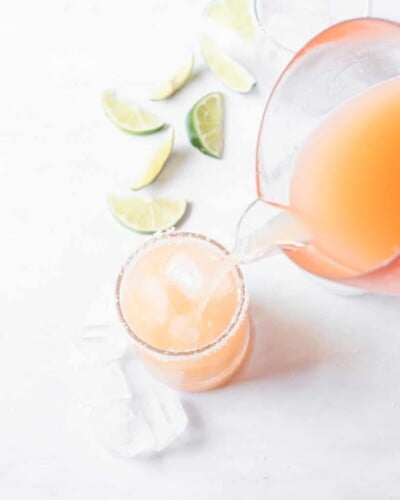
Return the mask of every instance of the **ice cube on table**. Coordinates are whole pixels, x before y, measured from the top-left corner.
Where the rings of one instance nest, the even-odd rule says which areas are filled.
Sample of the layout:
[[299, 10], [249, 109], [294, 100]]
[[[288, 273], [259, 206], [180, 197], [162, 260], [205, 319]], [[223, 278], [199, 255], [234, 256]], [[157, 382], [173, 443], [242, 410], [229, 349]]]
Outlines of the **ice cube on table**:
[[89, 424], [93, 433], [95, 438], [110, 452], [125, 458], [130, 458], [140, 453], [148, 451], [154, 448], [154, 439], [153, 434], [148, 424], [142, 416], [135, 414], [132, 408], [132, 401], [129, 399], [106, 403], [92, 408], [89, 419]]
[[[107, 307], [107, 301], [99, 300], [90, 310], [90, 318], [74, 337], [71, 352], [71, 399], [74, 404], [74, 413], [80, 415], [79, 424], [110, 452], [123, 458], [130, 458], [142, 453], [148, 454], [161, 451], [171, 444], [186, 428], [187, 417], [178, 396], [174, 392], [158, 383], [148, 374], [132, 351], [128, 351], [129, 339], [122, 326], [115, 320], [113, 307]], [[157, 312], [162, 315], [168, 312], [168, 298], [165, 287], [156, 279], [150, 276], [144, 287], [146, 300], [157, 301], [162, 304]], [[109, 293], [109, 303], [113, 305], [112, 292]], [[106, 309], [111, 314], [103, 314]], [[103, 303], [105, 308], [98, 306]], [[122, 367], [122, 357], [125, 363]]]
[[193, 344], [197, 343], [200, 337], [200, 332], [195, 324], [195, 319], [194, 315], [190, 313], [174, 315], [170, 320], [168, 326], [168, 332], [173, 340], [180, 340], [186, 344]]
[[118, 359], [124, 355], [128, 347], [129, 338], [117, 322], [103, 325], [96, 324], [84, 326], [82, 329], [78, 330], [73, 343], [74, 352], [72, 357], [75, 363], [86, 363], [105, 364]]
[[148, 454], [161, 451], [167, 447], [185, 430], [188, 420], [179, 398], [176, 393], [154, 381], [138, 363], [136, 359], [131, 359], [132, 364], [129, 378], [131, 389], [131, 398], [116, 400], [93, 406], [88, 417], [88, 424], [95, 438], [110, 452], [124, 458], [131, 458], [141, 453]]
[[148, 423], [153, 435], [153, 446], [155, 451], [160, 451], [164, 449], [182, 433], [186, 427], [188, 419], [177, 394], [170, 390], [156, 383], [148, 392], [142, 400], [141, 407], [143, 413]]
[[104, 365], [92, 364], [85, 364], [78, 367], [74, 372], [75, 381], [74, 400], [81, 407], [92, 407], [98, 405], [103, 405], [118, 400], [131, 398], [131, 393], [130, 388], [118, 361]]
[[168, 263], [165, 270], [165, 275], [168, 281], [175, 286], [189, 298], [194, 299], [200, 296], [204, 281], [201, 271], [195, 261], [187, 253], [179, 252], [172, 257]]

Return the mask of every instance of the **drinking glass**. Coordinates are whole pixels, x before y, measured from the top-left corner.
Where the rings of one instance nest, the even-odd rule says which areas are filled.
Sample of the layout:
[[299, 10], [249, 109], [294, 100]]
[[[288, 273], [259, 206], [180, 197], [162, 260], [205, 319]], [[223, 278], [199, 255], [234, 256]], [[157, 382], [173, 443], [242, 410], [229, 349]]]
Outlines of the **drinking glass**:
[[179, 389], [187, 391], [202, 391], [212, 389], [225, 383], [240, 367], [245, 358], [249, 343], [250, 336], [248, 316], [248, 297], [242, 273], [239, 267], [235, 266], [232, 270], [235, 279], [238, 297], [238, 304], [229, 324], [223, 331], [219, 332], [215, 339], [206, 345], [196, 348], [180, 351], [165, 350], [157, 348], [144, 340], [146, 332], [137, 332], [132, 330], [128, 323], [121, 305], [121, 288], [125, 279], [129, 280], [129, 272], [143, 254], [151, 251], [152, 246], [170, 242], [172, 238], [184, 242], [197, 240], [210, 247], [210, 251], [217, 252], [224, 258], [228, 253], [225, 248], [215, 241], [199, 234], [184, 232], [170, 232], [149, 240], [132, 255], [123, 267], [117, 279], [116, 294], [117, 309], [121, 320], [125, 328], [134, 341], [137, 351], [143, 362], [154, 376], [162, 382]]
[[286, 50], [296, 52], [314, 36], [330, 26], [347, 19], [363, 17], [368, 15], [370, 10], [370, 0], [254, 0], [253, 4], [255, 16], [260, 26], [269, 38]]

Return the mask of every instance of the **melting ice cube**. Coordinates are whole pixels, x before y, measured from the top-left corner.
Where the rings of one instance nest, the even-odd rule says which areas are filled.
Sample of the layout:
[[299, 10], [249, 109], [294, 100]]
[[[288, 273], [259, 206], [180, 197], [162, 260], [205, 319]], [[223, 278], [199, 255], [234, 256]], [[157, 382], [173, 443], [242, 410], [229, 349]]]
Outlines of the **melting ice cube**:
[[135, 366], [131, 366], [133, 374], [129, 378], [131, 389], [131, 394], [129, 398], [112, 399], [102, 404], [93, 405], [90, 410], [88, 423], [97, 440], [101, 442], [105, 448], [113, 453], [125, 458], [133, 457], [140, 453], [152, 453], [163, 450], [168, 446], [183, 432], [186, 427], [188, 419], [177, 394], [154, 381], [134, 359]]
[[224, 276], [220, 281], [220, 282], [215, 288], [212, 295], [216, 298], [217, 298], [221, 299], [234, 292], [234, 285], [232, 281], [229, 276]]
[[199, 331], [194, 323], [195, 319], [193, 314], [187, 313], [189, 314], [182, 314], [172, 317], [170, 321], [169, 320], [168, 331], [173, 339], [180, 340], [186, 344], [195, 344], [199, 339], [200, 335]]
[[93, 432], [98, 441], [102, 443], [105, 448], [113, 453], [125, 458], [132, 457], [142, 452], [146, 452], [154, 448], [154, 438], [151, 430], [146, 421], [132, 410], [132, 401], [129, 399], [125, 400], [115, 401], [91, 408], [90, 421]]
[[78, 331], [74, 340], [73, 346], [75, 349], [73, 355], [74, 360], [83, 364], [90, 363], [105, 364], [122, 357], [126, 351], [128, 346], [128, 337], [118, 323], [111, 323], [102, 325], [97, 324], [87, 325]]
[[160, 451], [165, 448], [170, 444], [183, 432], [187, 425], [188, 419], [177, 394], [169, 389], [155, 383], [148, 392], [146, 397], [142, 398], [141, 405], [141, 409], [152, 432], [153, 436], [153, 445], [155, 451]]
[[127, 381], [118, 361], [116, 361], [106, 365], [86, 364], [79, 366], [74, 373], [75, 378], [74, 383], [75, 385], [74, 398], [77, 404], [81, 407], [90, 407], [103, 404], [122, 399], [130, 398], [131, 392]]
[[[127, 458], [133, 457], [140, 453], [153, 453], [164, 449], [183, 432], [187, 424], [187, 417], [178, 396], [171, 390], [154, 381], [135, 357], [131, 356], [129, 364], [126, 355], [123, 369], [120, 359], [127, 353], [127, 337], [121, 325], [114, 322], [114, 309], [107, 307], [108, 301], [103, 302], [104, 307], [98, 306], [103, 301], [96, 301], [96, 306], [90, 309], [94, 311], [75, 337], [71, 351], [73, 367], [72, 375], [69, 379], [72, 391], [72, 397], [87, 428], [105, 448], [114, 454]], [[151, 275], [143, 287], [146, 298], [153, 309], [153, 300], [161, 316], [167, 312], [168, 300], [165, 287]], [[109, 293], [109, 303], [113, 305], [112, 293]], [[112, 311], [110, 315], [104, 313], [105, 310]]]
[[184, 294], [190, 298], [195, 298], [199, 296], [203, 285], [203, 277], [201, 272], [195, 261], [192, 259], [185, 253], [181, 252], [176, 254], [172, 257], [167, 265], [165, 273], [166, 276], [169, 281], [180, 289]]
[[139, 285], [141, 288], [141, 294], [146, 304], [146, 308], [150, 311], [152, 320], [162, 325], [167, 321], [168, 316], [169, 302], [168, 293], [166, 288], [160, 280], [153, 276], [150, 275], [145, 277]]

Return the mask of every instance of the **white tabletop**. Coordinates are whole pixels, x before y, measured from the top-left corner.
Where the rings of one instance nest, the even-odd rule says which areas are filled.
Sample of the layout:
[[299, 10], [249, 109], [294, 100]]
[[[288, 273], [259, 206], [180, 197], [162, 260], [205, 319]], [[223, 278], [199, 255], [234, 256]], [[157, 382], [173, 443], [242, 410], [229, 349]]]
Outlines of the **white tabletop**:
[[[46, 0], [34, 3], [27, 0], [0, 6], [1, 85], [0, 104], [0, 199], [2, 227], [0, 273], [0, 498], [7, 500], [122, 500], [135, 498], [156, 499], [232, 499], [383, 500], [400, 498], [400, 300], [373, 296], [345, 297], [330, 295], [280, 256], [244, 269], [250, 293], [254, 348], [249, 362], [228, 387], [207, 393], [181, 396], [190, 420], [189, 428], [165, 453], [150, 459], [119, 460], [110, 455], [80, 430], [70, 405], [68, 346], [75, 329], [82, 323], [89, 303], [102, 286], [112, 281], [123, 258], [144, 239], [119, 226], [108, 213], [105, 200], [109, 189], [145, 158], [144, 142], [116, 131], [103, 115], [98, 97], [104, 88], [137, 82], [138, 72], [154, 54], [154, 38], [159, 47], [179, 36], [193, 37], [203, 1], [180, 2], [187, 20], [172, 16], [164, 1]], [[149, 193], [184, 197], [192, 202], [192, 210], [182, 228], [208, 234], [229, 245], [238, 215], [254, 194], [254, 154], [257, 129], [268, 89], [260, 87], [246, 97], [227, 91], [202, 65], [198, 57], [196, 77], [171, 101], [147, 104], [176, 128], [176, 153]], [[225, 157], [223, 162], [207, 158], [188, 145], [184, 125], [185, 113], [197, 98], [212, 90], [223, 90], [227, 107]], [[400, 20], [400, 3], [396, 0], [374, 0], [373, 14]], [[152, 23], [161, 12], [170, 17], [163, 26]]]

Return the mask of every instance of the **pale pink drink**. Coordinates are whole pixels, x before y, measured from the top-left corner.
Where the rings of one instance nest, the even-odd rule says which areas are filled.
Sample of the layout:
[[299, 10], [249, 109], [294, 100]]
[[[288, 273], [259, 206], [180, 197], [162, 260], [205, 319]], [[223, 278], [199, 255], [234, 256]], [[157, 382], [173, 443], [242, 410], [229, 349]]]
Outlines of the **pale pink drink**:
[[150, 240], [128, 260], [119, 277], [117, 285], [117, 305], [124, 324], [135, 341], [139, 354], [152, 373], [163, 382], [184, 390], [195, 391], [206, 390], [222, 384], [230, 378], [240, 366], [245, 356], [249, 342], [249, 331], [247, 315], [247, 295], [241, 271], [237, 266], [226, 267], [227, 271], [215, 285], [214, 279], [226, 265], [228, 254], [218, 243], [196, 234], [176, 232], [166, 234]]

